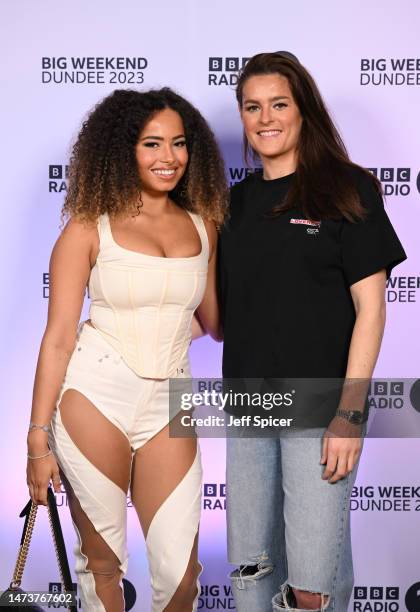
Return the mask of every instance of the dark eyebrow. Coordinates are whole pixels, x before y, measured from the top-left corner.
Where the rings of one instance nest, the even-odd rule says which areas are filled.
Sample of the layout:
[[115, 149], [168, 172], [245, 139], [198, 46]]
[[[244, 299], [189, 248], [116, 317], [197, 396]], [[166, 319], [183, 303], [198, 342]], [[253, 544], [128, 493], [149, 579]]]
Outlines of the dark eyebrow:
[[[140, 139], [140, 141], [151, 139], [161, 141], [165, 140], [164, 139], [164, 138], [156, 136], [150, 135]], [[181, 134], [176, 136], [171, 140], [176, 140], [180, 138], [185, 138], [185, 134]]]
[[[289, 96], [276, 96], [274, 97], [269, 99], [270, 102], [273, 102], [277, 100], [290, 99]], [[260, 101], [250, 99], [246, 99], [244, 102], [244, 104], [250, 103], [254, 103], [258, 104], [259, 102]]]

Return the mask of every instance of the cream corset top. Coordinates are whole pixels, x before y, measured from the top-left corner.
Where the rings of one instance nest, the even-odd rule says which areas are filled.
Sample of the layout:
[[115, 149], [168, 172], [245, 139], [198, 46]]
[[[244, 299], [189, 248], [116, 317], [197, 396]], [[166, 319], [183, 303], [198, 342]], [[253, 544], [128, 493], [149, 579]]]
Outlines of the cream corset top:
[[98, 221], [100, 245], [97, 261], [92, 269], [89, 281], [90, 307], [90, 318], [93, 325], [120, 354], [129, 367], [142, 377], [164, 379], [172, 376], [188, 350], [191, 337], [191, 324], [193, 313], [202, 300], [206, 285], [209, 248], [207, 233], [202, 219], [199, 215], [189, 212], [200, 237], [202, 250], [197, 256], [181, 258], [171, 258], [147, 255], [126, 249], [118, 245], [113, 238], [108, 215], [102, 215]]

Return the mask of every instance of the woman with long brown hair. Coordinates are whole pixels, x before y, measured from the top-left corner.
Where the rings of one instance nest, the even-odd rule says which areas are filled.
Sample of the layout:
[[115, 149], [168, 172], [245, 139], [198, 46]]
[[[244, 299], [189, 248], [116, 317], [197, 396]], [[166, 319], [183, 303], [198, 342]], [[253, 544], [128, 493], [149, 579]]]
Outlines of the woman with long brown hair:
[[[224, 334], [223, 375], [230, 379], [265, 379], [272, 389], [277, 379], [293, 380], [297, 397], [305, 391], [299, 410], [299, 427], [273, 430], [271, 437], [262, 437], [246, 428], [227, 440], [227, 509], [229, 561], [238, 567], [230, 574], [238, 612], [267, 612], [272, 609], [347, 611], [353, 580], [349, 514], [349, 502], [364, 434], [366, 381], [370, 379], [378, 356], [385, 322], [385, 282], [394, 266], [405, 259], [405, 253], [386, 214], [378, 181], [366, 170], [351, 162], [312, 77], [293, 55], [279, 52], [259, 54], [250, 59], [240, 74], [236, 94], [244, 130], [245, 148], [263, 167], [232, 188], [230, 215], [220, 237], [220, 280]], [[307, 392], [326, 380], [342, 381], [336, 403], [325, 412], [318, 395]]]
[[[226, 187], [223, 165], [213, 134], [202, 116], [191, 104], [168, 88], [146, 92], [117, 90], [103, 100], [89, 115], [78, 136], [70, 163], [69, 189], [62, 213], [70, 218], [53, 250], [50, 267], [50, 292], [48, 320], [40, 351], [35, 381], [28, 445], [27, 480], [33, 502], [45, 505], [48, 482], [52, 480], [55, 490], [60, 491], [60, 477], [65, 487], [77, 537], [76, 570], [84, 612], [123, 612], [124, 606], [122, 579], [127, 570], [126, 529], [126, 498], [128, 490], [145, 536], [152, 583], [152, 612], [183, 612], [196, 609], [199, 593], [198, 530], [201, 502], [201, 460], [196, 438], [170, 437], [168, 424], [179, 417], [178, 406], [169, 406], [169, 378], [187, 378], [191, 375], [188, 354], [193, 327], [203, 326], [214, 337], [218, 332], [215, 281], [216, 229], [224, 217]], [[91, 302], [89, 319], [77, 330], [87, 284]]]

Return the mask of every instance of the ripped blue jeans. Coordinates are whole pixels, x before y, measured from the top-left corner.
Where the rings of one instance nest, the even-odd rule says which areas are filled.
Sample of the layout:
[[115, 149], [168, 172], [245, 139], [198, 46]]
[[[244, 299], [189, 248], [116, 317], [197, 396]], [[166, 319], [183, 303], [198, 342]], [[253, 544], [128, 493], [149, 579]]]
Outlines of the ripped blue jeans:
[[353, 588], [353, 572], [350, 530], [349, 501], [358, 466], [345, 478], [332, 485], [321, 478], [324, 468], [320, 463], [323, 429], [306, 430], [307, 437], [296, 431], [283, 432], [276, 438], [252, 438], [238, 437], [227, 439], [227, 507], [228, 561], [238, 567], [230, 574], [237, 612], [268, 612], [280, 610], [299, 611], [294, 601], [292, 588], [322, 595], [319, 612], [346, 612]]

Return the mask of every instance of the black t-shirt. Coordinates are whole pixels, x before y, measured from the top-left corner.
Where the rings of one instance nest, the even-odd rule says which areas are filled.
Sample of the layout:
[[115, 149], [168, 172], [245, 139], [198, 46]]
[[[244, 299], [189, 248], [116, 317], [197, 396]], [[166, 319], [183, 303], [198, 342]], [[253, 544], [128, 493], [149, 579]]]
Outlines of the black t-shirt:
[[232, 187], [230, 217], [222, 230], [219, 243], [219, 278], [224, 328], [223, 373], [224, 377], [294, 377], [298, 378], [341, 377], [345, 375], [350, 341], [355, 319], [355, 312], [350, 290], [352, 284], [384, 268], [389, 278], [392, 267], [406, 259], [406, 255], [385, 211], [382, 199], [369, 176], [355, 169], [354, 180], [362, 202], [369, 214], [365, 220], [352, 223], [343, 218], [339, 220], [323, 220], [318, 224], [306, 219], [298, 207], [287, 211], [274, 218], [263, 215], [282, 201], [291, 183], [293, 175], [265, 181], [259, 171]]

